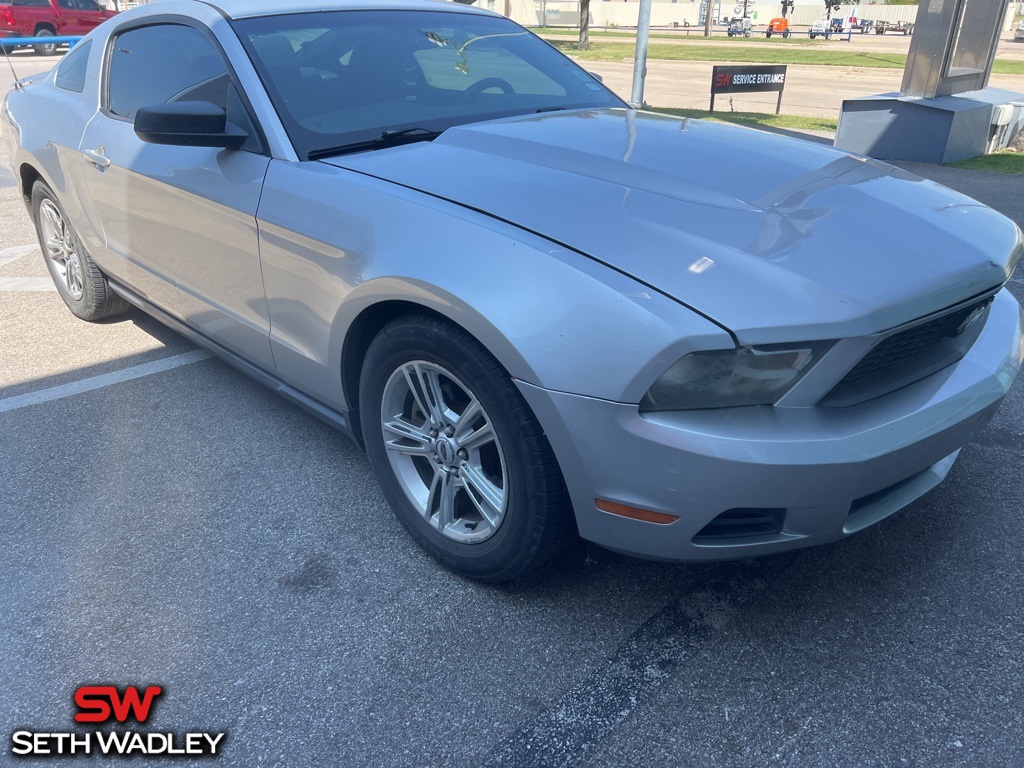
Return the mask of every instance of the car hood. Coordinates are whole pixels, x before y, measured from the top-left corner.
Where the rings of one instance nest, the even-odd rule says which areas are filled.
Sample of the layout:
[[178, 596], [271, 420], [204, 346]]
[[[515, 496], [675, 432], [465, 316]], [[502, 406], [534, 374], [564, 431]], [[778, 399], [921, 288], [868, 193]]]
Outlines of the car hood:
[[551, 113], [450, 128], [433, 141], [329, 159], [330, 164], [384, 179], [487, 213], [588, 255], [668, 295], [732, 330], [743, 344], [873, 334], [942, 309], [1004, 283], [1020, 253], [1019, 231], [1012, 222], [976, 201], [888, 165], [812, 143], [739, 127], [616, 109]]

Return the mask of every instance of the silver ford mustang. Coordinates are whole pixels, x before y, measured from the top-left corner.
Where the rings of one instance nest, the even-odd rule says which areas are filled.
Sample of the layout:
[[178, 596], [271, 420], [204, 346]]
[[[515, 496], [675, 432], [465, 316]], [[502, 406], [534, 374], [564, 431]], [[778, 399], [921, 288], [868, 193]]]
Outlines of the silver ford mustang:
[[511, 578], [541, 563], [573, 534], [618, 551], [670, 561], [746, 557], [841, 539], [884, 518], [941, 482], [972, 432], [993, 415], [1014, 379], [1024, 354], [1021, 308], [1003, 287], [1024, 249], [1017, 226], [971, 199], [869, 159], [746, 129], [636, 112], [553, 48], [503, 17], [463, 6], [412, 0], [166, 0], [119, 14], [78, 44], [48, 76], [8, 93], [0, 125], [53, 279], [72, 312], [89, 321], [137, 306], [353, 436], [365, 449], [391, 506], [411, 536], [443, 564], [467, 576], [493, 581]]

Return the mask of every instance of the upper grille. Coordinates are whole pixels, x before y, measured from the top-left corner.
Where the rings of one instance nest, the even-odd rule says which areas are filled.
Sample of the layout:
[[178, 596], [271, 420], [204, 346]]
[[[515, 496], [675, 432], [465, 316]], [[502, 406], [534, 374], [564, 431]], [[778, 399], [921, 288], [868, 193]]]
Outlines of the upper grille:
[[964, 355], [977, 334], [968, 332], [963, 325], [972, 314], [987, 307], [993, 299], [988, 297], [943, 316], [894, 334], [878, 343], [836, 386], [821, 403], [825, 405], [849, 405], [875, 397], [920, 379], [956, 361]]

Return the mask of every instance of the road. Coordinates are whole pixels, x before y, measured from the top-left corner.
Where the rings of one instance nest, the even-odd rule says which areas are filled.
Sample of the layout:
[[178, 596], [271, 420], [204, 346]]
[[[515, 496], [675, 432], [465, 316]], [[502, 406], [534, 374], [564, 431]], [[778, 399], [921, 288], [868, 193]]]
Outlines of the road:
[[[96, 326], [75, 320], [44, 282], [45, 268], [12, 176], [0, 170], [0, 581], [0, 724], [5, 742], [13, 730], [70, 731], [74, 689], [88, 683], [158, 684], [165, 689], [150, 723], [156, 731], [227, 731], [223, 756], [197, 765], [306, 766], [897, 765], [1013, 765], [1024, 759], [1024, 572], [1020, 512], [1023, 507], [1024, 393], [1019, 382], [990, 426], [973, 438], [944, 485], [894, 517], [842, 543], [788, 555], [728, 564], [664, 565], [576, 547], [527, 578], [499, 588], [476, 585], [441, 570], [414, 546], [391, 517], [360, 450], [330, 429], [138, 313]], [[1024, 210], [1014, 178], [914, 166], [998, 207], [1024, 225]]]

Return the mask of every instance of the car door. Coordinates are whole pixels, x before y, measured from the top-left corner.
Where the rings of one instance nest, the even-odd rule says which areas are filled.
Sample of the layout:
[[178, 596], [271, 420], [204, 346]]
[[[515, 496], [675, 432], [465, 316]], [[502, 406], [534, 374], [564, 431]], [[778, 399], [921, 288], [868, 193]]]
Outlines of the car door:
[[95, 0], [57, 0], [60, 22], [60, 33], [64, 35], [84, 35], [106, 20], [106, 15]]
[[[177, 23], [156, 23], [122, 30], [110, 39], [105, 80], [101, 89], [101, 108], [87, 126], [80, 149], [87, 167], [86, 186], [104, 238], [104, 259], [114, 277], [148, 301], [217, 342], [271, 371], [274, 367], [269, 342], [269, 322], [261, 275], [255, 214], [270, 157], [263, 153], [254, 121], [239, 96], [236, 82], [218, 45], [205, 29]], [[134, 132], [133, 119], [141, 107], [186, 100], [208, 100], [227, 110], [229, 121], [247, 129], [251, 137], [240, 150], [144, 143]]]

